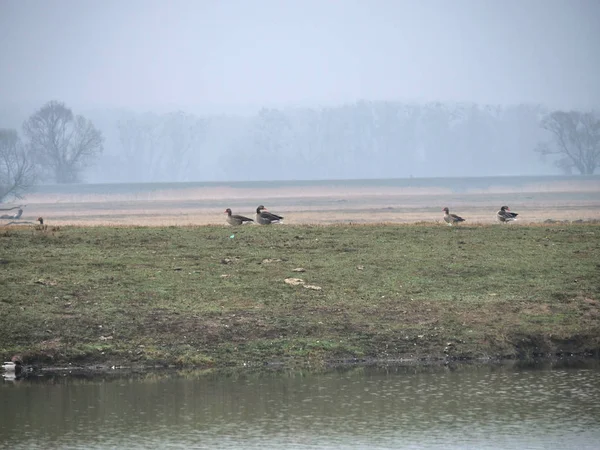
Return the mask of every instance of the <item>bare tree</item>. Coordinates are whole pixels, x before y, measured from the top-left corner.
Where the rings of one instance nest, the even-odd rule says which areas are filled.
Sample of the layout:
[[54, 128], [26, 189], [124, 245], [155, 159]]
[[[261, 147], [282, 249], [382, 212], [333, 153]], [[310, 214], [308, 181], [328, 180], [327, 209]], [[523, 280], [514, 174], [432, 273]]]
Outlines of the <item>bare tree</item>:
[[543, 118], [540, 125], [552, 134], [553, 141], [538, 144], [536, 151], [544, 155], [560, 155], [555, 164], [569, 174], [574, 166], [582, 175], [592, 175], [596, 168], [600, 166], [600, 120], [597, 115], [591, 112], [583, 112], [573, 111], [569, 112], [555, 111]]
[[71, 110], [62, 103], [55, 101], [50, 101], [28, 119], [23, 126], [24, 131], [30, 142], [32, 151], [37, 163], [42, 167], [50, 169], [54, 178], [57, 183], [72, 183], [78, 181], [81, 171], [90, 164], [95, 157], [103, 151], [103, 138], [101, 132], [88, 120], [81, 116], [74, 116]]
[[34, 184], [35, 178], [35, 174], [34, 165], [26, 149], [19, 138], [17, 131], [13, 129], [0, 129], [0, 202], [8, 198], [22, 198], [22, 195]]
[[181, 112], [175, 112], [162, 115], [148, 114], [118, 123], [119, 134], [123, 150], [124, 164], [134, 176], [137, 181], [187, 181], [197, 176], [200, 159], [201, 140], [204, 136], [205, 125], [204, 121], [192, 115]]

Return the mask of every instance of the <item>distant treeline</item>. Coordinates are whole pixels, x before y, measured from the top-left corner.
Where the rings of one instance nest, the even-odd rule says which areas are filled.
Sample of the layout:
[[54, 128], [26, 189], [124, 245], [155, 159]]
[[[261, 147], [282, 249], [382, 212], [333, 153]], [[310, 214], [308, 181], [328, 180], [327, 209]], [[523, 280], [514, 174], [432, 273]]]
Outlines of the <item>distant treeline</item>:
[[534, 150], [538, 142], [548, 138], [548, 133], [540, 127], [540, 121], [546, 112], [541, 106], [521, 105], [510, 107], [495, 107], [470, 104], [409, 104], [398, 102], [368, 102], [364, 101], [337, 107], [321, 108], [262, 109], [255, 116], [197, 116], [182, 112], [163, 114], [134, 114], [121, 111], [88, 114], [103, 132], [106, 139], [105, 150], [97, 165], [89, 170], [88, 177], [95, 181], [129, 182], [292, 179], [364, 178], [424, 176], [472, 176], [557, 173], [557, 169], [543, 163]]
[[[423, 104], [377, 101], [362, 101], [335, 107], [262, 109], [253, 115], [196, 115], [181, 111], [164, 114], [135, 112], [121, 109], [83, 110], [84, 114], [102, 134], [105, 148], [83, 172], [80, 180], [94, 183], [111, 182], [218, 181], [241, 180], [422, 177], [557, 174], [561, 169], [543, 162], [544, 155], [534, 151], [540, 142], [547, 141], [553, 136], [540, 126], [549, 111], [539, 105], [494, 106], [436, 103]], [[4, 123], [20, 128], [19, 119], [8, 111], [0, 111]]]

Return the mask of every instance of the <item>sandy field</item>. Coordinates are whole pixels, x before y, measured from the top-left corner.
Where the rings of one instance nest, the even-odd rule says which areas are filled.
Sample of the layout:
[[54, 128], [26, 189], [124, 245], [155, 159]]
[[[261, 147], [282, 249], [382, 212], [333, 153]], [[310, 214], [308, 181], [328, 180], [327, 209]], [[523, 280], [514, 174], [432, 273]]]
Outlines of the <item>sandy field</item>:
[[[468, 224], [495, 223], [495, 212], [504, 204], [520, 214], [518, 223], [539, 223], [545, 220], [600, 220], [600, 179], [578, 182], [567, 182], [533, 183], [519, 187], [503, 186], [456, 191], [438, 186], [425, 188], [334, 186], [283, 187], [271, 188], [200, 187], [157, 189], [148, 192], [104, 194], [81, 194], [35, 193], [21, 200], [26, 206], [20, 222], [34, 222], [40, 215], [48, 225], [87, 225], [172, 226], [225, 224], [224, 208], [231, 207], [235, 214], [242, 214], [252, 218], [257, 205], [263, 204], [271, 211], [285, 217], [286, 224], [380, 223], [385, 222], [400, 223], [433, 222], [442, 221], [442, 208], [448, 206], [452, 212], [464, 216]], [[10, 220], [0, 219], [0, 226], [7, 226]]]

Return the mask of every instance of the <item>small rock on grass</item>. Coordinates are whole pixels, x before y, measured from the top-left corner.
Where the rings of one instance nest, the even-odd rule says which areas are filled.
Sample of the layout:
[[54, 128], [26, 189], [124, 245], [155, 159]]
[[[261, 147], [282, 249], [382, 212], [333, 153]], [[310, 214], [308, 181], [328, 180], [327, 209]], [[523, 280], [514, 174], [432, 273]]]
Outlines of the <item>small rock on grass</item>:
[[280, 262], [283, 260], [278, 258], [274, 259], [267, 258], [262, 261], [262, 264], [266, 264], [276, 262]]
[[239, 260], [240, 262], [240, 257], [236, 256], [230, 256], [232, 257], [228, 257], [221, 259], [220, 263], [223, 264], [230, 264], [237, 263]]
[[302, 286], [305, 288], [315, 290], [322, 290], [322, 287], [314, 285], [306, 285], [306, 284]]
[[56, 286], [59, 284], [55, 281], [51, 280], [38, 279], [40, 280], [35, 281], [36, 284], [40, 284], [46, 286]]
[[322, 287], [314, 285], [305, 284], [305, 280], [298, 278], [287, 278], [283, 281], [288, 285], [295, 286], [302, 285], [304, 288], [314, 290], [322, 290]]

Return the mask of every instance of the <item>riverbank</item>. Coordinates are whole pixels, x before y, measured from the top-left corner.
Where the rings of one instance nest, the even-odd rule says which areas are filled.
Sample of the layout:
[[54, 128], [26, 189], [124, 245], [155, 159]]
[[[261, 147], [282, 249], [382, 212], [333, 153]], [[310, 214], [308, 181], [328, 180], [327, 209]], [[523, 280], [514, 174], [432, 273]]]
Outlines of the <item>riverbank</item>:
[[600, 225], [589, 224], [446, 226], [428, 223], [414, 225], [250, 226], [236, 228], [221, 226], [157, 227], [64, 227], [39, 230], [26, 227], [0, 230], [0, 317], [0, 354], [6, 359], [19, 354], [26, 363], [40, 365], [156, 366], [161, 365], [216, 367], [270, 364], [322, 364], [358, 360], [514, 358], [563, 354], [599, 354], [600, 338]]

